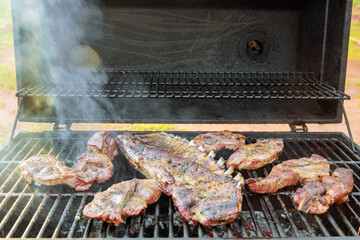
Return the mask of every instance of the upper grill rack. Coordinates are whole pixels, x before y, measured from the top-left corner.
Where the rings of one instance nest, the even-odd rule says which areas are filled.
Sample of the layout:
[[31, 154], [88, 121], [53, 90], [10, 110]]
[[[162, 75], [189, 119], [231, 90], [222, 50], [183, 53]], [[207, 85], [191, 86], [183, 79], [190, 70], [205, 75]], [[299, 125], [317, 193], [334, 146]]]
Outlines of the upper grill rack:
[[57, 84], [31, 84], [21, 89], [17, 92], [16, 96], [21, 97], [43, 96], [66, 97], [97, 97], [120, 98], [174, 98], [195, 99], [199, 98], [206, 99], [288, 99], [309, 99], [342, 100], [350, 99], [350, 96], [324, 83], [317, 80], [314, 73], [294, 72], [255, 72], [175, 72], [153, 71], [115, 71], [111, 72], [101, 72], [86, 78], [92, 80], [78, 80], [84, 79], [84, 75], [79, 77], [70, 82], [64, 82]]

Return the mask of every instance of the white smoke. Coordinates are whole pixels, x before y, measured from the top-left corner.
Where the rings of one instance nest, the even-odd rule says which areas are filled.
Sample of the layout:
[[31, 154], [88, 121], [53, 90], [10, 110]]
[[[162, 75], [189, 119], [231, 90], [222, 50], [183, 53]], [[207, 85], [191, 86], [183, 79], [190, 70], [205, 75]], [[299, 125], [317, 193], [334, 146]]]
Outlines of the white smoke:
[[[102, 22], [102, 13], [96, 1], [82, 0], [15, 0], [12, 7], [16, 9], [17, 14], [15, 16], [17, 24], [19, 28], [18, 34], [20, 53], [21, 58], [16, 60], [20, 62], [22, 83], [29, 84], [37, 83], [45, 87], [52, 86], [51, 89], [60, 84], [58, 91], [70, 88], [76, 89], [82, 92], [86, 92], [90, 90], [94, 83], [106, 83], [107, 79], [106, 74], [93, 74], [101, 68], [101, 61], [98, 55], [88, 44], [102, 38], [101, 28], [97, 24]], [[91, 119], [94, 112], [104, 104], [111, 108], [110, 100], [103, 98], [92, 98], [88, 97], [76, 102], [78, 108], [86, 109], [86, 116], [80, 117]], [[42, 103], [32, 103], [38, 107], [45, 105], [54, 106], [60, 123], [67, 117], [64, 112], [69, 106], [64, 105], [57, 97], [53, 98], [49, 97]]]

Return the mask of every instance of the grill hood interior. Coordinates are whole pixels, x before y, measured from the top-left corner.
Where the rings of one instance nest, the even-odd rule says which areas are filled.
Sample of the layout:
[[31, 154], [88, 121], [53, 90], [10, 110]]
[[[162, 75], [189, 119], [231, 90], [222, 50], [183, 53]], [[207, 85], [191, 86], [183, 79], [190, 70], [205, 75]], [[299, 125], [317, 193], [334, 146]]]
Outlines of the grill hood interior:
[[88, 1], [84, 4], [75, 4], [71, 1], [65, 1], [59, 4], [42, 0], [27, 3], [17, 0], [13, 0], [13, 15], [18, 96], [21, 101], [19, 119], [23, 121], [68, 123], [77, 122], [119, 122], [246, 123], [341, 123], [341, 112], [340, 101], [349, 98], [343, 91], [344, 87], [351, 8], [352, 1], [289, 1], [277, 0], [269, 2], [259, 1], [129, 1]]

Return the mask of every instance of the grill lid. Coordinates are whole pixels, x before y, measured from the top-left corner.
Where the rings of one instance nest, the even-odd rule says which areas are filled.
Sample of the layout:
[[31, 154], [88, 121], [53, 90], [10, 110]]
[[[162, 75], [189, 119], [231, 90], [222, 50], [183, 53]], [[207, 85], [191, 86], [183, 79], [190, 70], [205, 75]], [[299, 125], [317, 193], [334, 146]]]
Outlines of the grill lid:
[[100, 6], [96, 1], [27, 1], [13, 0], [13, 17], [18, 91], [17, 95], [22, 101], [19, 119], [25, 121], [69, 123], [74, 122], [150, 122], [281, 123], [328, 123], [341, 122], [341, 110], [339, 102], [350, 97], [343, 93], [351, 6], [350, 1], [342, 1], [343, 4], [329, 3], [319, 3], [315, 1], [287, 1], [279, 0], [268, 3], [261, 1], [220, 1], [145, 1], [102, 1]]

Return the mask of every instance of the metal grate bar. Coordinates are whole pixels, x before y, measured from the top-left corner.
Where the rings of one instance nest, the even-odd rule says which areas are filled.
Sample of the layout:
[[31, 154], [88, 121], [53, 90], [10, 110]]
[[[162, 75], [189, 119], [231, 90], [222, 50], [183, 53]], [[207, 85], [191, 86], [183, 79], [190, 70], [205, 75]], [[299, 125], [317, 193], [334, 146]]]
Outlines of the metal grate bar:
[[238, 221], [241, 229], [242, 237], [246, 238], [247, 237], [248, 237], [245, 225], [245, 220], [243, 215], [242, 214], [240, 215], [241, 221], [240, 220]]
[[341, 145], [341, 147], [343, 147], [346, 151], [350, 153], [350, 155], [354, 157], [354, 159], [355, 157], [357, 161], [360, 161], [360, 155], [354, 153], [353, 150], [352, 150], [346, 145], [342, 142], [340, 141], [336, 141], [337, 144]]
[[24, 139], [19, 140], [21, 141], [16, 142], [14, 146], [11, 146], [11, 150], [6, 152], [6, 153], [0, 160], [2, 161], [6, 161], [3, 159], [6, 159], [9, 155], [15, 151], [17, 151], [18, 147], [24, 140]]
[[335, 221], [334, 219], [329, 212], [328, 212], [324, 214], [327, 218], [328, 220], [334, 228], [338, 235], [341, 236], [345, 236], [345, 235], [341, 229]]
[[[275, 213], [275, 211], [273, 207], [270, 202], [269, 198], [266, 196], [264, 196], [262, 197], [266, 199], [266, 204], [269, 209], [269, 211], [276, 224], [277, 229], [278, 233], [279, 231], [280, 237], [286, 237], [286, 234], [281, 226], [280, 222]], [[256, 171], [252, 171], [249, 175], [254, 178], [258, 178]], [[271, 227], [272, 222], [270, 221], [268, 220], [271, 220], [269, 217], [267, 222]], [[274, 236], [278, 235], [277, 234], [276, 231], [273, 231]], [[264, 209], [266, 209], [265, 207]]]
[[315, 236], [314, 230], [311, 228], [308, 222], [304, 216], [304, 214], [297, 209], [297, 207], [293, 201], [291, 201], [293, 207], [296, 211], [298, 215], [299, 215], [307, 230], [310, 234], [311, 236]]
[[[330, 236], [329, 232], [327, 231], [325, 227], [322, 223], [320, 219], [319, 219], [317, 215], [316, 214], [315, 219], [324, 235], [326, 236]], [[300, 157], [296, 151], [294, 151], [294, 150], [290, 145], [288, 141], [286, 141], [286, 145], [291, 149], [293, 153], [295, 158], [300, 158], [301, 156]], [[286, 159], [290, 159], [292, 158], [288, 156], [287, 152], [282, 153], [286, 156]], [[307, 151], [302, 150], [301, 152], [305, 153]], [[300, 147], [299, 145], [299, 149], [301, 149]], [[308, 224], [309, 226], [309, 223]]]
[[37, 219], [39, 214], [45, 205], [47, 200], [50, 198], [48, 197], [50, 196], [46, 195], [45, 196], [37, 209], [29, 223], [24, 232], [21, 238], [26, 238], [30, 232], [30, 231], [35, 223]]
[[[19, 196], [15, 201], [10, 209], [2, 220], [0, 224], [0, 232], [4, 227], [4, 226], [12, 215], [15, 210], [23, 198], [23, 196]], [[9, 199], [9, 198], [7, 199], [5, 198], [2, 203], [0, 209], [2, 209], [4, 205], [3, 203], [5, 202], [6, 203]], [[23, 193], [25, 190], [24, 188]]]
[[256, 233], [257, 237], [263, 237], [263, 235], [260, 229], [260, 226], [258, 222], [257, 221], [256, 217], [254, 215], [255, 212], [253, 207], [251, 203], [251, 200], [250, 202], [247, 195], [244, 195], [243, 199], [245, 199], [247, 204], [250, 211], [250, 215], [252, 219], [252, 221], [254, 224], [256, 229]]
[[[169, 220], [169, 236], [173, 236], [174, 230], [173, 213], [172, 205], [173, 206], [172, 200], [173, 199], [169, 198], [169, 205], [168, 209], [169, 215], [168, 214]], [[202, 228], [199, 227], [199, 235], [200, 237], [200, 232], [202, 233], [202, 231], [200, 231], [200, 229]]]
[[[336, 231], [339, 235], [340, 236], [344, 236], [344, 234], [343, 232], [337, 224], [333, 218], [329, 213], [324, 214], [326, 215], [329, 221], [332, 225]], [[317, 143], [317, 141], [313, 141], [312, 143], [314, 144], [321, 153], [329, 159], [331, 159], [327, 153], [323, 150], [325, 148], [321, 148]], [[304, 142], [305, 145], [310, 149], [311, 149], [311, 146], [308, 144]], [[323, 143], [323, 141], [319, 141], [325, 146], [323, 147], [328, 148], [326, 144]], [[347, 224], [351, 232], [351, 230], [352, 226]], [[341, 162], [344, 164], [349, 168], [349, 166], [345, 163], [347, 162]], [[334, 154], [338, 157], [334, 151], [329, 151]], [[297, 145], [301, 150], [301, 145], [300, 147], [297, 143]], [[334, 164], [338, 167], [339, 167], [335, 162]], [[358, 188], [355, 184], [354, 187]], [[331, 150], [330, 148], [329, 150]]]
[[83, 238], [88, 238], [90, 233], [91, 228], [93, 223], [93, 219], [89, 219], [87, 222], [86, 226], [84, 231]]
[[316, 222], [317, 222], [321, 229], [321, 230], [324, 234], [324, 236], [328, 237], [332, 236], [330, 234], [326, 228], [323, 224], [321, 219], [320, 219], [318, 215], [315, 215], [314, 217]]
[[75, 216], [74, 219], [73, 223], [68, 234], [67, 238], [72, 238], [74, 235], [75, 230], [78, 223], [80, 219], [81, 212], [85, 205], [86, 200], [87, 196], [87, 194], [85, 194], [82, 198], [82, 200]]
[[[353, 153], [351, 157], [347, 154], [336, 144], [332, 141], [327, 141], [331, 146], [341, 153], [341, 155], [345, 157], [348, 160], [357, 164], [359, 164], [360, 162], [360, 158], [356, 155], [354, 154]], [[329, 146], [326, 147], [331, 150], [330, 151], [330, 152], [337, 156], [340, 159], [342, 159], [339, 155], [332, 150]], [[343, 148], [350, 150], [348, 147], [341, 142], [340, 141], [340, 146], [341, 144]], [[327, 145], [326, 143], [323, 144]], [[352, 159], [355, 158], [355, 160]]]
[[6, 238], [10, 238], [15, 232], [27, 213], [29, 212], [31, 204], [32, 204], [34, 200], [34, 196], [31, 196], [29, 200], [24, 208], [18, 218], [6, 237]]
[[345, 224], [349, 229], [354, 236], [357, 236], [358, 235], [356, 230], [355, 230], [351, 224], [345, 216], [343, 212], [342, 211], [339, 206], [335, 206], [335, 208], [339, 214], [341, 218], [344, 222]]
[[55, 211], [60, 201], [61, 197], [61, 196], [59, 193], [56, 199], [47, 216], [37, 236], [37, 238], [41, 238], [43, 235], [46, 228], [50, 222]]
[[[349, 209], [354, 215], [354, 216], [358, 222], [360, 227], [360, 217], [359, 212], [354, 211], [353, 209], [348, 202], [344, 204], [346, 204], [346, 205]], [[355, 203], [359, 208], [360, 206], [360, 202], [355, 198], [353, 194], [350, 194], [349, 198], [352, 198]]]
[[156, 215], [155, 221], [154, 234], [154, 238], [156, 238], [160, 236], [159, 231], [159, 221], [160, 211], [159, 202], [156, 203], [155, 212], [155, 217]]
[[[23, 148], [20, 153], [11, 148], [7, 158], [13, 161], [6, 161], [1, 165], [6, 168], [5, 177], [12, 178], [6, 184], [4, 190], [9, 192], [0, 193], [3, 206], [1, 210], [10, 209], [3, 213], [0, 225], [6, 216], [7, 223], [2, 225], [3, 236], [10, 237], [16, 237], [20, 234], [24, 237], [71, 237], [75, 238], [108, 237], [129, 237], [144, 238], [149, 236], [170, 238], [177, 237], [200, 238], [207, 237], [224, 238], [229, 237], [242, 238], [262, 237], [289, 238], [327, 236], [338, 236], [342, 237], [357, 236], [357, 227], [360, 223], [359, 202], [360, 193], [354, 186], [354, 192], [349, 195], [350, 201], [338, 206], [332, 206], [328, 214], [316, 216], [299, 212], [291, 199], [291, 191], [285, 189], [275, 194], [261, 195], [250, 192], [246, 187], [243, 192], [244, 200], [243, 212], [239, 220], [225, 226], [211, 228], [202, 226], [190, 227], [185, 221], [182, 226], [174, 225], [175, 221], [172, 199], [162, 195], [161, 201], [147, 210], [146, 215], [127, 219], [126, 226], [121, 225], [116, 227], [98, 220], [87, 219], [82, 216], [82, 210], [89, 198], [97, 192], [102, 190], [100, 185], [95, 184], [92, 192], [77, 192], [67, 187], [56, 187], [46, 188], [27, 185], [23, 188], [23, 181], [17, 168], [20, 160], [38, 152], [49, 153], [70, 164], [74, 162], [72, 158], [77, 153], [82, 151], [82, 143], [85, 147], [87, 139], [84, 135], [74, 132], [69, 138], [65, 139], [55, 134], [50, 137], [22, 138], [14, 139], [14, 145], [19, 149]], [[341, 166], [350, 167], [356, 172], [355, 179], [359, 177], [359, 159], [347, 146], [343, 141], [332, 138], [301, 137], [295, 134], [294, 137], [284, 137], [285, 146], [284, 153], [276, 163], [258, 170], [246, 172], [244, 176], [252, 177], [266, 176], [272, 167], [283, 160], [308, 156], [312, 153], [317, 153], [331, 160], [332, 168]], [[121, 165], [115, 172], [114, 178], [110, 181], [116, 182], [138, 176], [142, 176], [134, 171], [128, 172], [128, 167]], [[226, 94], [223, 86], [231, 86], [231, 81], [227, 79], [223, 81], [213, 75], [208, 82], [216, 86], [219, 94]], [[179, 78], [188, 77], [186, 84], [180, 86], [185, 89], [192, 84], [191, 75], [179, 75]], [[145, 219], [153, 219], [150, 228], [145, 227]], [[259, 84], [276, 84], [264, 79]], [[245, 134], [252, 142], [258, 138]], [[163, 78], [158, 90], [163, 91]], [[253, 230], [246, 227], [250, 220]], [[132, 83], [137, 83], [129, 78], [125, 82]], [[165, 228], [160, 228], [160, 222], [166, 224]], [[165, 200], [169, 206], [160, 205]], [[198, 84], [196, 90], [191, 94], [196, 94], [199, 89]], [[253, 84], [245, 79], [244, 84]], [[30, 216], [26, 216], [28, 212], [35, 213]], [[9, 152], [1, 152], [3, 157]], [[108, 183], [103, 186], [108, 187], [112, 183]], [[167, 211], [163, 220], [163, 211]], [[312, 136], [306, 133], [302, 136]], [[23, 145], [17, 145], [21, 140]], [[356, 186], [360, 186], [357, 179]], [[25, 209], [18, 209], [21, 205]], [[150, 83], [148, 78], [145, 83]]]
[[280, 195], [277, 195], [277, 198], [281, 205], [281, 207], [282, 207], [287, 218], [290, 223], [291, 226], [295, 233], [296, 237], [300, 237], [301, 235], [290, 215], [283, 201], [282, 200]]
[[[19, 173], [16, 171], [18, 171], [19, 165], [16, 166], [16, 167], [9, 176], [4, 182], [1, 186], [0, 189], [0, 194], [7, 186], [8, 182], [10, 182], [13, 178], [14, 175]], [[10, 191], [10, 193], [14, 191], [19, 185], [20, 183], [23, 178], [22, 176], [19, 176], [19, 178], [16, 183], [12, 188]], [[39, 154], [42, 150], [43, 152], [44, 147], [37, 153]], [[19, 153], [14, 156], [14, 158], [16, 158], [20, 152], [19, 150]], [[29, 153], [22, 159], [24, 160], [29, 154]], [[8, 168], [9, 164], [4, 170]], [[28, 184], [24, 187], [26, 188], [28, 185]], [[1, 206], [0, 204], [0, 208], [1, 210]], [[33, 147], [32, 149], [34, 149]]]
[[[268, 223], [270, 227], [271, 232], [274, 237], [279, 237], [279, 235], [273, 223], [273, 218], [275, 221], [279, 221], [270, 213], [269, 212], [268, 208], [266, 206], [265, 202], [268, 202], [269, 202], [267, 197], [266, 196], [262, 196], [259, 200], [261, 205], [264, 210], [264, 213], [266, 217]], [[283, 231], [283, 236], [285, 236], [285, 234]], [[281, 230], [282, 232], [282, 227]], [[271, 216], [269, 215], [271, 214]], [[265, 198], [265, 201], [264, 200]]]
[[[320, 152], [328, 158], [331, 159], [328, 155], [317, 143], [318, 142], [313, 142], [312, 145], [314, 145], [319, 152]], [[358, 193], [360, 190], [360, 188], [355, 184], [354, 183], [354, 187]], [[353, 171], [353, 175], [357, 178], [355, 179], [360, 179], [360, 177], [356, 174], [357, 173]], [[348, 166], [349, 165], [344, 162], [343, 164], [349, 169], [352, 169]], [[342, 167], [338, 165], [339, 164], [334, 163], [333, 165], [334, 165], [338, 168]], [[309, 145], [308, 143], [307, 145]]]
[[75, 197], [75, 195], [71, 195], [71, 196], [68, 201], [60, 219], [60, 220], [52, 236], [52, 238], [54, 238], [58, 237], [58, 235], [64, 222], [65, 218], [69, 212], [69, 210], [72, 204]]
[[17, 92], [17, 97], [32, 96], [47, 96], [80, 97], [85, 96], [90, 97], [118, 97], [183, 98], [236, 98], [241, 99], [246, 98], [267, 99], [271, 98], [290, 99], [351, 99], [348, 95], [324, 83], [319, 82], [312, 73], [263, 73], [223, 72], [156, 72], [133, 71], [121, 72], [117, 71], [112, 73], [108, 81], [92, 82], [86, 84], [90, 87], [87, 90], [79, 89], [77, 84], [63, 82], [58, 85], [51, 85], [45, 86], [37, 85], [25, 87]]

